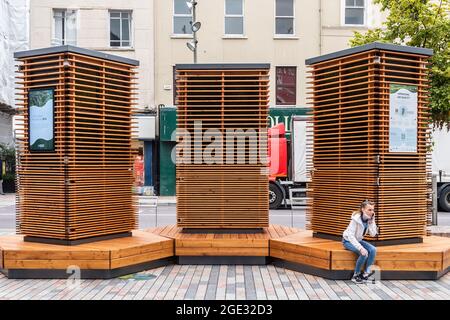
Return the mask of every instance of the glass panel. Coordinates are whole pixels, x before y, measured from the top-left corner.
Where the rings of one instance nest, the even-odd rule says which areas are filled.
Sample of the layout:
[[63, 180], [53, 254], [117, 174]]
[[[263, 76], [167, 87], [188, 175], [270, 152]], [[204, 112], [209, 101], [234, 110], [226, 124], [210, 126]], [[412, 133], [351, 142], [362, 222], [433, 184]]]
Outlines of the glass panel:
[[110, 41], [110, 46], [113, 47], [119, 47], [120, 46], [120, 42], [118, 41]]
[[225, 20], [225, 34], [243, 34], [243, 18], [241, 17], [226, 17]]
[[66, 44], [75, 45], [76, 45], [77, 28], [76, 17], [76, 11], [67, 11], [66, 16], [66, 28], [65, 39]]
[[129, 17], [129, 13], [127, 12], [122, 12], [121, 15], [122, 15], [122, 19], [128, 19]]
[[127, 47], [131, 46], [130, 45], [130, 42], [128, 41], [123, 41], [122, 44], [122, 46]]
[[61, 18], [62, 16], [62, 10], [54, 10], [54, 17], [57, 18], [57, 17]]
[[191, 23], [190, 25], [191, 19], [191, 17], [174, 17], [174, 34], [192, 34]]
[[55, 26], [54, 34], [54, 38], [52, 42], [55, 45], [62, 45], [63, 31], [63, 27], [62, 18], [60, 17], [55, 17], [54, 28]]
[[120, 18], [120, 12], [110, 12], [110, 17]]
[[276, 67], [276, 84], [277, 88], [276, 93], [276, 103], [279, 105], [296, 105], [296, 67]]
[[130, 20], [128, 19], [123, 19], [122, 22], [122, 40], [130, 40]]
[[110, 22], [110, 40], [120, 40], [120, 20], [118, 19], [111, 19]]
[[345, 10], [345, 23], [347, 24], [351, 24], [360, 25], [364, 24], [364, 9], [360, 8], [348, 8], [346, 9]]
[[293, 18], [276, 18], [276, 34], [293, 34]]
[[293, 0], [276, 0], [276, 16], [294, 16], [293, 4]]
[[355, 5], [360, 7], [364, 7], [364, 0], [356, 0], [355, 3]]
[[226, 0], [226, 14], [238, 15], [242, 15], [243, 14], [242, 9], [242, 0]]
[[186, 3], [189, 0], [174, 0], [174, 13], [177, 14], [191, 14], [191, 12]]
[[354, 6], [355, 2], [355, 0], [346, 0], [346, 6]]

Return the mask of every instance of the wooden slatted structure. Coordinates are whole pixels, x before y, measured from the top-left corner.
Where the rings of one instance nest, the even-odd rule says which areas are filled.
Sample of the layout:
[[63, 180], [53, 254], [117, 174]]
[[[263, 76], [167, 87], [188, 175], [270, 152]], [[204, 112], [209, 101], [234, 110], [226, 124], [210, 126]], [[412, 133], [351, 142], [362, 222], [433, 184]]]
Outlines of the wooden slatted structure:
[[[417, 242], [426, 234], [426, 227], [431, 215], [430, 178], [430, 161], [428, 150], [430, 144], [428, 90], [428, 59], [432, 52], [428, 49], [374, 43], [306, 60], [310, 68], [310, 86], [313, 126], [313, 137], [312, 180], [308, 197], [312, 199], [309, 203], [307, 214], [309, 226], [317, 236], [326, 234], [340, 237], [350, 220], [351, 213], [357, 210], [362, 200], [369, 199], [375, 201], [379, 236], [375, 240]], [[390, 111], [390, 90], [396, 86], [412, 86], [417, 92], [417, 125], [408, 134], [412, 140], [417, 132], [417, 143], [412, 142], [417, 150], [390, 149], [394, 143], [390, 126], [394, 116]], [[411, 124], [405, 122], [397, 124], [400, 128]]]
[[[177, 119], [177, 133], [179, 141], [177, 145], [176, 182], [177, 204], [177, 226], [185, 228], [260, 228], [268, 226], [268, 177], [267, 164], [260, 160], [267, 156], [267, 124], [269, 93], [269, 64], [196, 64], [196, 65], [176, 65]], [[214, 152], [209, 149], [214, 141]], [[234, 129], [234, 135], [226, 135]], [[211, 134], [216, 138], [205, 138]], [[207, 159], [209, 153], [212, 157]]]
[[[135, 99], [135, 85], [137, 61], [72, 46], [61, 46], [15, 53], [19, 66], [18, 83], [21, 91], [17, 100], [20, 107], [21, 117], [18, 128], [17, 199], [17, 232], [26, 235], [25, 240], [50, 241], [67, 244], [82, 240], [114, 235], [127, 235], [136, 225], [136, 209], [132, 193], [133, 176], [132, 171], [133, 156], [131, 147], [132, 139], [132, 110]], [[49, 152], [30, 150], [29, 138], [29, 90], [50, 88], [54, 90], [54, 150]]]

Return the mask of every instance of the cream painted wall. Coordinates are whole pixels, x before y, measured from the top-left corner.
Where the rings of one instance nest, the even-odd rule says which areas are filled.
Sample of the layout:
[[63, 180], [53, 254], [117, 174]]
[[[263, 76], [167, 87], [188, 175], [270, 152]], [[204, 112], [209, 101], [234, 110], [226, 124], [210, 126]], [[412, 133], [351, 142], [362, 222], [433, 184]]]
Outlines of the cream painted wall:
[[[52, 8], [71, 8], [78, 9], [78, 46], [129, 57], [140, 61], [139, 74], [139, 105], [151, 107], [158, 104], [173, 105], [172, 66], [178, 63], [193, 63], [192, 54], [185, 45], [189, 38], [182, 38], [172, 35], [173, 11], [173, 0], [31, 0], [30, 25], [30, 48], [49, 47], [52, 35]], [[342, 26], [343, 0], [295, 0], [295, 35], [288, 39], [275, 37], [274, 30], [275, 0], [244, 0], [244, 38], [224, 38], [224, 0], [198, 0], [197, 20], [202, 22], [202, 27], [198, 34], [199, 46], [198, 63], [218, 62], [267, 63], [271, 63], [271, 105], [275, 105], [275, 66], [297, 66], [297, 106], [306, 106], [306, 91], [307, 71], [304, 63], [305, 59], [330, 52], [345, 49], [354, 30], [365, 31], [368, 27], [380, 25], [382, 18], [377, 7], [368, 0], [367, 27]], [[120, 9], [133, 10], [133, 49], [113, 49], [108, 47], [109, 30], [108, 9]]]
[[[154, 96], [154, 57], [153, 0], [78, 0], [74, 1], [66, 0], [31, 0], [30, 19], [30, 48], [32, 49], [50, 46], [53, 30], [53, 8], [66, 8], [77, 9], [77, 46], [100, 51], [139, 60], [140, 64], [138, 72], [139, 107], [153, 107], [155, 103]], [[132, 10], [132, 29], [133, 47], [129, 49], [109, 48], [109, 9], [120, 10]]]
[[[198, 63], [271, 63], [271, 92], [275, 92], [275, 66], [297, 66], [297, 106], [306, 104], [305, 93], [305, 69], [304, 60], [309, 57], [318, 55], [319, 30], [318, 19], [318, 2], [307, 0], [295, 0], [295, 34], [292, 38], [286, 39], [275, 38], [274, 23], [275, 0], [244, 0], [244, 39], [224, 38], [224, 0], [198, 0], [197, 13], [197, 20], [202, 22], [202, 27], [197, 34], [199, 43]], [[164, 85], [172, 85], [172, 66], [178, 63], [193, 63], [193, 56], [186, 46], [187, 38], [180, 39], [172, 35], [172, 20], [173, 0], [155, 0], [156, 43], [157, 49], [155, 53], [156, 68], [155, 83], [156, 102], [168, 105], [173, 105], [173, 90], [164, 90]], [[273, 93], [269, 104], [275, 105]]]
[[368, 30], [368, 28], [380, 27], [386, 16], [386, 14], [380, 12], [380, 6], [375, 4], [370, 0], [365, 0], [366, 6], [366, 24], [363, 26], [346, 26], [344, 23], [344, 10], [345, 0], [318, 0], [321, 4], [322, 9], [321, 22], [322, 27], [321, 40], [321, 52], [324, 54], [347, 48], [350, 40], [353, 36], [353, 31], [363, 32]]
[[[297, 66], [297, 106], [305, 106], [307, 102], [306, 91], [307, 72], [304, 61], [309, 58], [333, 51], [344, 49], [348, 47], [348, 41], [352, 35], [354, 27], [341, 26], [341, 0], [295, 0], [295, 35], [289, 39], [278, 38], [274, 35], [275, 31], [275, 0], [244, 0], [244, 37], [237, 39], [224, 38], [224, 0], [197, 0], [197, 20], [203, 24], [197, 35], [199, 43], [198, 56], [198, 63], [230, 63], [234, 62], [247, 63], [271, 63], [271, 93], [270, 106], [275, 105], [275, 66]], [[193, 63], [193, 53], [185, 46], [189, 38], [172, 35], [173, 13], [173, 0], [155, 0], [155, 104], [173, 105], [173, 93], [172, 89], [173, 79], [172, 66], [179, 63]], [[367, 30], [366, 26], [357, 30]]]

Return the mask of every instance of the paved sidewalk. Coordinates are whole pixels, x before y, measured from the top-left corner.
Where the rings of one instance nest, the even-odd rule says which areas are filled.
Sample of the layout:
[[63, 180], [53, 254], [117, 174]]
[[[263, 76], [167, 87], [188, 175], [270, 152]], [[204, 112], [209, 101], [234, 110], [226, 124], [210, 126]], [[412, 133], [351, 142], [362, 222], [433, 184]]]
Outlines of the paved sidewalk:
[[15, 194], [11, 193], [5, 193], [7, 194], [0, 195], [0, 207], [10, 206], [15, 205]]
[[376, 284], [355, 285], [350, 281], [333, 281], [272, 266], [247, 266], [171, 265], [140, 273], [130, 279], [92, 280], [80, 280], [78, 284], [65, 280], [11, 280], [0, 275], [0, 299], [63, 300], [71, 299], [82, 300], [123, 300], [160, 299], [211, 300], [218, 299], [235, 300], [249, 299], [274, 300], [280, 299], [325, 300], [446, 300], [450, 299], [450, 273], [436, 281], [381, 281]]

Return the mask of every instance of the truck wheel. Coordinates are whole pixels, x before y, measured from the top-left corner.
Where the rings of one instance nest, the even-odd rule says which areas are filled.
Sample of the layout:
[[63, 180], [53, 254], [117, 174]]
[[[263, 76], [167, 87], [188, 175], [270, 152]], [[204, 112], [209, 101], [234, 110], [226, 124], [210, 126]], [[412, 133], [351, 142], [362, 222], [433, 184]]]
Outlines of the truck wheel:
[[269, 205], [270, 209], [277, 209], [281, 204], [283, 199], [283, 195], [281, 190], [280, 189], [277, 185], [273, 183], [269, 183]]
[[444, 211], [450, 212], [450, 185], [441, 190], [439, 198], [439, 204], [440, 208]]

